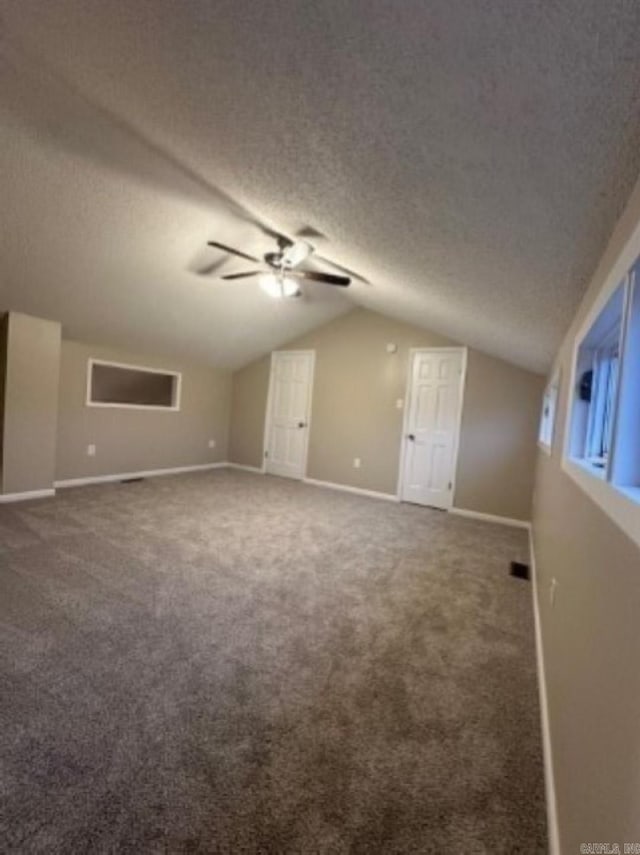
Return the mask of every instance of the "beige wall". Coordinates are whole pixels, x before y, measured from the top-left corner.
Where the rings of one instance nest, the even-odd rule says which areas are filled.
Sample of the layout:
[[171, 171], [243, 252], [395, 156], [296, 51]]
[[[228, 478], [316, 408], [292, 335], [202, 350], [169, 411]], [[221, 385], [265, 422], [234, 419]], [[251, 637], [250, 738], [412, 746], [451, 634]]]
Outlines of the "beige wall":
[[264, 357], [249, 364], [233, 375], [229, 447], [229, 461], [251, 466], [261, 466], [263, 453], [264, 415], [266, 411], [270, 366], [270, 357]]
[[[405, 397], [410, 348], [446, 346], [454, 342], [364, 309], [357, 309], [288, 344], [287, 348], [316, 349], [316, 362], [307, 477], [395, 494], [397, 486], [403, 413], [396, 408], [396, 399]], [[469, 354], [455, 503], [461, 508], [529, 520], [535, 456], [535, 441], [542, 390], [542, 378], [471, 349]], [[262, 461], [264, 424], [269, 375], [269, 357], [264, 357], [235, 373], [233, 387], [230, 460], [247, 465], [260, 466]], [[399, 346], [396, 354], [387, 354], [385, 346], [389, 341]], [[362, 468], [353, 469], [353, 457], [361, 457]]]
[[[231, 377], [229, 372], [209, 367], [190, 364], [175, 359], [128, 353], [114, 349], [65, 340], [62, 344], [60, 379], [56, 480], [194, 465], [227, 460]], [[181, 408], [179, 412], [167, 412], [117, 408], [85, 407], [87, 362], [89, 357], [149, 367], [182, 372]], [[96, 457], [87, 456], [88, 444], [96, 444]], [[217, 441], [214, 449], [208, 449], [208, 439]]]
[[0, 492], [2, 492], [2, 471], [3, 449], [4, 425], [5, 390], [7, 355], [8, 319], [8, 313], [0, 317]]
[[[640, 612], [640, 550], [561, 468], [561, 449], [565, 426], [573, 338], [624, 245], [640, 222], [640, 191], [638, 187], [616, 231], [556, 361], [562, 372], [560, 400], [552, 455], [538, 454], [533, 522], [538, 584], [538, 596], [543, 642], [561, 846], [564, 853], [578, 852], [581, 842], [640, 842], [640, 635], [636, 629]], [[550, 605], [549, 588], [554, 577], [558, 583], [554, 608]]]
[[457, 507], [480, 511], [491, 514], [529, 520], [531, 516], [531, 506], [538, 431], [544, 383], [541, 377], [470, 348], [469, 355], [455, 501]]
[[56, 424], [60, 344], [61, 332], [60, 324], [12, 312], [8, 318], [7, 352], [5, 384], [3, 446], [2, 493], [15, 493], [51, 489], [53, 485], [55, 462]]

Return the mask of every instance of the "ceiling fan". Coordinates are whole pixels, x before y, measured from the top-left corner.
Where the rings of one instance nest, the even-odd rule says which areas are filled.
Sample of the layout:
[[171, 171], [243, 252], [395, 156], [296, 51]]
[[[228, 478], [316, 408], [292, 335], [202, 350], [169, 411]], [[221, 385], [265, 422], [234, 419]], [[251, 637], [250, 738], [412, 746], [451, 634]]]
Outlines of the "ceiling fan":
[[[302, 279], [340, 287], [348, 287], [352, 276], [301, 269], [299, 265], [303, 264], [314, 252], [314, 248], [307, 240], [292, 240], [282, 235], [276, 235], [277, 250], [265, 253], [261, 260], [249, 254], [216, 241], [207, 241], [208, 245], [230, 254], [263, 266], [256, 270], [224, 275], [222, 279], [233, 280], [259, 276], [260, 287], [270, 296], [277, 298], [286, 298], [297, 297], [301, 295], [300, 283]], [[216, 269], [217, 265], [210, 265], [202, 274], [209, 273]], [[334, 267], [340, 266], [326, 260]]]

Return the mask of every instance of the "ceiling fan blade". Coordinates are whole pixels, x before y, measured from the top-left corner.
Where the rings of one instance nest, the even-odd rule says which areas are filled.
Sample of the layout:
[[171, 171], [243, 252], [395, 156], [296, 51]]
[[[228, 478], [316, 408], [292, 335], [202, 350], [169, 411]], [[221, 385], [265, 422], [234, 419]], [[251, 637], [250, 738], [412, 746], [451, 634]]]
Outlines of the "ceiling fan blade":
[[313, 257], [318, 261], [328, 265], [347, 274], [349, 277], [357, 279], [366, 284], [370, 284], [369, 280], [356, 272], [325, 257], [317, 255]]
[[259, 263], [259, 259], [256, 258], [239, 250], [233, 248], [215, 241], [208, 241], [207, 245], [221, 250], [227, 253], [235, 255], [244, 259], [252, 262]]
[[228, 274], [221, 277], [222, 279], [227, 280], [232, 280], [253, 277], [261, 275], [266, 271], [251, 271], [249, 272], [245, 272], [232, 274]]
[[326, 235], [321, 232], [312, 226], [308, 224], [298, 229], [295, 234], [295, 237], [299, 238], [308, 239], [326, 239]]
[[312, 271], [292, 270], [291, 275], [298, 277], [331, 285], [343, 287], [348, 287], [351, 281], [349, 277], [335, 274]]
[[209, 276], [215, 272], [226, 263], [227, 259], [223, 258], [217, 260], [210, 264], [195, 271], [199, 276]]

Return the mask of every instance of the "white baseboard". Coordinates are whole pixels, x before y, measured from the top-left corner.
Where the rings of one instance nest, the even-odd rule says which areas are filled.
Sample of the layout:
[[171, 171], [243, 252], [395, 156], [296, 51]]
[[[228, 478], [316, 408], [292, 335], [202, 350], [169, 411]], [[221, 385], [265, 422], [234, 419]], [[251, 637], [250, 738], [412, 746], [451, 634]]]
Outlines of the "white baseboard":
[[215, 463], [211, 463], [161, 469], [147, 470], [115, 474], [91, 476], [71, 479], [66, 479], [54, 482], [54, 487], [59, 488], [64, 488], [114, 482], [135, 478], [145, 478], [180, 474], [201, 471], [223, 468], [229, 465], [225, 462], [219, 462]]
[[449, 509], [449, 513], [465, 517], [482, 521], [489, 522], [530, 530], [532, 526], [530, 522], [523, 520], [478, 512], [454, 507]]
[[302, 482], [314, 486], [326, 488], [378, 499], [395, 502], [400, 501], [396, 495], [337, 483], [319, 480], [311, 478], [303, 478]]
[[247, 465], [231, 462], [226, 462], [224, 465], [229, 468], [255, 473], [253, 474], [265, 474], [264, 468]]
[[529, 529], [529, 536], [530, 554], [535, 635], [539, 698], [543, 751], [547, 821], [550, 855], [561, 855], [557, 810], [552, 748], [546, 682], [546, 676], [539, 609], [536, 563], [532, 528]]
[[55, 495], [55, 489], [50, 488], [46, 489], [14, 493], [0, 494], [0, 503], [8, 503], [24, 501], [36, 499], [48, 498]]

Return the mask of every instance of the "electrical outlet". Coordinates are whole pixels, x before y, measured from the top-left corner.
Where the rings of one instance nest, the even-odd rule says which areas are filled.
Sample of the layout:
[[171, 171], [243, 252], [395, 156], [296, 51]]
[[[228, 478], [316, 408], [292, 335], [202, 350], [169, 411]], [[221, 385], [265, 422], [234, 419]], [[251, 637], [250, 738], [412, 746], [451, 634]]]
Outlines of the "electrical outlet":
[[361, 468], [361, 460], [359, 457], [355, 457], [357, 458], [354, 458], [353, 463], [354, 468]]
[[558, 584], [557, 580], [554, 576], [551, 581], [549, 589], [549, 594], [550, 602], [552, 609], [555, 605], [556, 595]]
[[215, 448], [216, 443], [215, 440], [216, 439], [209, 439], [208, 443], [208, 447], [212, 449]]
[[96, 445], [94, 444], [89, 444], [87, 447], [87, 455], [93, 458], [96, 454]]
[[403, 409], [404, 405], [404, 401], [401, 397], [396, 400], [396, 409], [401, 410]]

